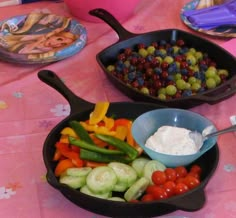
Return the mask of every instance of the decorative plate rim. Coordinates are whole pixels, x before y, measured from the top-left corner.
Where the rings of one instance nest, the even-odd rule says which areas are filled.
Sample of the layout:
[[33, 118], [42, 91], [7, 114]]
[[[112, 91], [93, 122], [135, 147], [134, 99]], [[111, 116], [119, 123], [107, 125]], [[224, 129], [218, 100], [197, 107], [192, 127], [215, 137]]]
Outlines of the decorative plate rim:
[[[85, 27], [79, 22], [76, 20], [72, 18], [60, 15], [57, 15], [53, 13], [43, 13], [41, 14], [50, 15], [54, 15], [61, 18], [66, 18], [70, 19], [67, 32], [73, 33], [78, 35], [78, 38], [70, 44], [60, 49], [54, 52], [53, 56], [46, 57], [42, 56], [39, 57], [34, 59], [29, 59], [27, 56], [31, 54], [19, 54], [12, 52], [8, 51], [5, 49], [0, 44], [0, 53], [1, 57], [0, 59], [7, 62], [11, 62], [23, 64], [39, 64], [55, 62], [69, 57], [76, 54], [77, 53], [86, 45], [87, 39], [87, 31]], [[2, 36], [9, 35], [15, 35], [8, 31], [8, 32], [2, 28], [3, 24], [8, 23], [6, 22], [20, 21], [25, 19], [29, 14], [26, 14], [22, 15], [17, 15], [0, 21], [0, 39]], [[43, 53], [38, 53], [39, 55], [44, 53], [46, 52], [41, 52]], [[53, 31], [49, 31], [45, 33], [49, 33]]]
[[229, 29], [225, 29], [227, 30], [223, 32], [222, 31], [218, 31], [213, 29], [211, 30], [207, 30], [200, 28], [197, 27], [192, 24], [183, 13], [184, 11], [189, 10], [195, 9], [198, 4], [200, 0], [191, 0], [190, 2], [186, 3], [182, 9], [181, 10], [180, 16], [183, 23], [190, 28], [194, 30], [204, 34], [209, 35], [216, 37], [232, 38], [236, 37], [236, 31], [235, 33], [229, 32], [226, 31]]

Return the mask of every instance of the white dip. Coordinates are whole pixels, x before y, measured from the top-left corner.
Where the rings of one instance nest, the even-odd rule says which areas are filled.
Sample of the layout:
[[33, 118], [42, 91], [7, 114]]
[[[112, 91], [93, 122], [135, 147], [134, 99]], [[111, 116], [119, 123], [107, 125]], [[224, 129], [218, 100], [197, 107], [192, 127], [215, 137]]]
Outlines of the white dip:
[[174, 155], [184, 155], [196, 153], [199, 149], [197, 145], [195, 143], [189, 136], [189, 134], [190, 130], [183, 128], [171, 126], [162, 126], [151, 136], [147, 139], [145, 146], [155, 151], [162, 153]]

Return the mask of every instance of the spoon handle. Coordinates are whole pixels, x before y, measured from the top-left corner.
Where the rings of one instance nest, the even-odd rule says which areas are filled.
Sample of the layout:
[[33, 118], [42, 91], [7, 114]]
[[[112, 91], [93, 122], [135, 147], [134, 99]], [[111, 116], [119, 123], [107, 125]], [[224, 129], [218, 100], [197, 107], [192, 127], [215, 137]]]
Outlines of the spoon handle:
[[229, 127], [221, 130], [219, 131], [214, 132], [206, 135], [205, 137], [208, 137], [206, 138], [213, 136], [215, 136], [229, 132], [231, 132], [236, 131], [236, 125], [233, 125]]

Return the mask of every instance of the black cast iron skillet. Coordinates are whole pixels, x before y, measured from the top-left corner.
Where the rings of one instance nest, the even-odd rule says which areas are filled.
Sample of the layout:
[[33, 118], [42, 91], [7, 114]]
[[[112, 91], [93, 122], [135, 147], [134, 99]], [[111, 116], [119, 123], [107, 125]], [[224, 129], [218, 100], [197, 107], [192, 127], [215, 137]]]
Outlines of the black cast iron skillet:
[[[110, 81], [121, 91], [129, 97], [137, 101], [142, 101], [160, 104], [170, 107], [185, 108], [190, 108], [204, 103], [215, 104], [233, 95], [236, 91], [236, 58], [219, 46], [207, 40], [181, 30], [175, 29], [168, 29], [139, 34], [132, 33], [128, 31], [108, 12], [103, 9], [94, 9], [89, 12], [90, 14], [103, 20], [117, 32], [119, 39], [116, 43], [106, 48], [97, 54], [96, 58], [98, 63], [103, 70]], [[217, 87], [196, 95], [187, 97], [183, 97], [175, 99], [165, 100], [159, 100], [158, 98], [147, 95], [144, 94], [127, 85], [106, 70], [106, 67], [110, 64], [114, 63], [118, 54], [126, 48], [134, 49], [140, 42], [148, 46], [153, 42], [157, 42], [161, 40], [169, 41], [183, 39], [188, 47], [193, 47], [198, 50], [209, 54], [209, 57], [217, 63], [217, 68], [227, 69], [230, 75], [228, 81]]]
[[[78, 120], [80, 121], [88, 119], [90, 112], [94, 109], [94, 104], [82, 99], [69, 90], [56, 74], [48, 70], [43, 70], [38, 73], [39, 79], [53, 88], [63, 95], [68, 101], [71, 107], [71, 111], [70, 115], [53, 128], [45, 140], [43, 148], [43, 157], [45, 165], [47, 169], [47, 180], [49, 184], [59, 191], [68, 199], [80, 207], [95, 213], [111, 217], [151, 217], [166, 214], [179, 209], [186, 211], [195, 211], [201, 209], [205, 202], [205, 196], [204, 189], [215, 170], [218, 164], [219, 154], [218, 146], [216, 145], [195, 162], [201, 166], [203, 170], [200, 186], [180, 196], [176, 196], [162, 201], [158, 201], [142, 203], [134, 203], [110, 201], [89, 196], [82, 193], [78, 190], [75, 190], [65, 185], [59, 183], [58, 179], [54, 176], [54, 171], [56, 163], [52, 161], [55, 150], [54, 144], [59, 140], [60, 132], [64, 127], [68, 126], [68, 122], [71, 120]], [[119, 118], [128, 118], [133, 119], [145, 112], [151, 110], [161, 108], [159, 105], [150, 103], [134, 102], [115, 102], [110, 104], [109, 110], [107, 115], [115, 115]]]

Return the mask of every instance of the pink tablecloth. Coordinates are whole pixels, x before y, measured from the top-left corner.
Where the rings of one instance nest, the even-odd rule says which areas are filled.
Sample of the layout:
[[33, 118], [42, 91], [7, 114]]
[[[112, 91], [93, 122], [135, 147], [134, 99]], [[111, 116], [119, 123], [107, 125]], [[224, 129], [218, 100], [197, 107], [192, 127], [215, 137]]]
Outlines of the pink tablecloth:
[[[37, 77], [37, 72], [42, 69], [50, 69], [57, 73], [76, 94], [91, 102], [96, 102], [100, 100], [119, 101], [130, 100], [111, 85], [96, 62], [95, 56], [99, 51], [117, 41], [117, 36], [106, 23], [91, 23], [79, 20], [88, 30], [88, 43], [82, 51], [72, 57], [59, 62], [41, 66], [23, 66], [0, 62], [0, 142], [1, 146], [0, 153], [1, 176], [0, 181], [0, 217], [13, 218], [50, 218], [54, 217], [63, 218], [79, 217], [94, 218], [103, 217], [80, 208], [67, 200], [47, 183], [45, 179], [45, 168], [42, 157], [42, 147], [46, 136], [54, 126], [69, 114], [69, 106], [65, 99], [54, 90], [42, 83]], [[189, 212], [177, 211], [164, 217], [219, 218], [223, 217], [232, 218], [236, 217], [236, 148], [236, 134], [229, 133], [219, 137], [220, 159], [218, 168], [206, 188], [206, 203], [202, 209], [196, 212]], [[180, 20], [179, 13], [181, 9], [188, 0], [173, 1], [169, 0], [161, 1], [150, 0], [143, 2], [135, 14], [123, 24], [129, 31], [140, 33], [160, 29], [177, 28], [192, 32]], [[226, 100], [215, 105], [206, 104], [193, 108], [192, 110], [204, 115], [214, 122], [219, 129], [230, 125], [229, 117], [236, 114], [236, 95]], [[40, 10], [49, 11], [56, 14], [69, 16], [69, 13], [63, 2], [59, 3], [46, 1], [24, 5], [0, 8], [0, 20], [20, 14], [27, 14], [34, 10]], [[222, 39], [215, 39], [202, 35], [204, 37], [220, 45], [236, 56], [236, 40]]]

